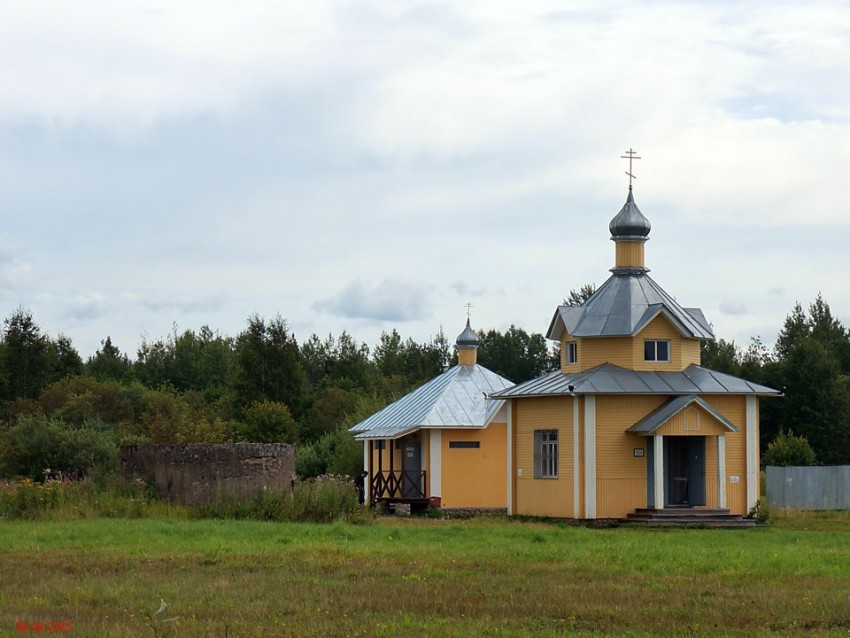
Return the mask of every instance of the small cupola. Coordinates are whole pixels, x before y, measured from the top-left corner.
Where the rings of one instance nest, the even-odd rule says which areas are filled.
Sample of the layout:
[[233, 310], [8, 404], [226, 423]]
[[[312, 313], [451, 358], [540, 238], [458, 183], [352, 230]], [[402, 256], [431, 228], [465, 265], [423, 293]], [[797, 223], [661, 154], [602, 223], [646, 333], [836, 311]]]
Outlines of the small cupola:
[[477, 350], [479, 346], [479, 339], [476, 333], [471, 327], [469, 318], [468, 317], [465, 329], [458, 336], [456, 340], [456, 344], [458, 351], [458, 365], [475, 365], [477, 362]]
[[616, 258], [614, 272], [633, 271], [647, 271], [644, 261], [644, 243], [648, 241], [651, 225], [648, 219], [641, 213], [634, 200], [632, 188], [630, 184], [626, 202], [618, 214], [610, 221], [609, 228], [611, 235], [611, 240], [616, 243]]

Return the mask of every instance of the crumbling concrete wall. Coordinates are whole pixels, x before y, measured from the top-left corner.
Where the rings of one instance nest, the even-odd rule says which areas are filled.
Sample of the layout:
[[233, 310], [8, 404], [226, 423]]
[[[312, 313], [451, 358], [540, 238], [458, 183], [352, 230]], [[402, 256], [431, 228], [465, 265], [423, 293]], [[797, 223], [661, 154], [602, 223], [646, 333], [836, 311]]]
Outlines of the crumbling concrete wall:
[[289, 490], [295, 475], [294, 446], [286, 444], [265, 444], [241, 443], [218, 445], [188, 444], [184, 445], [129, 445], [121, 447], [121, 466], [123, 476], [130, 479], [154, 480], [160, 496], [174, 502], [189, 505], [208, 503], [220, 497], [242, 499], [261, 489]]

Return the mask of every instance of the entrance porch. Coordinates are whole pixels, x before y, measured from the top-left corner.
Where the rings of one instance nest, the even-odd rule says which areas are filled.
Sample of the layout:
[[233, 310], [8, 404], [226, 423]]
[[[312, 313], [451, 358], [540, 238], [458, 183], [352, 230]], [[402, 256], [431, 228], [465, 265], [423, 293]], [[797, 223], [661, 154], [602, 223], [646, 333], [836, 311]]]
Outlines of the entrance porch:
[[712, 506], [721, 511], [727, 508], [726, 434], [739, 432], [736, 426], [700, 398], [693, 394], [674, 398], [631, 427], [627, 431], [647, 438], [646, 470], [647, 482], [647, 509], [655, 510], [705, 507], [707, 503], [706, 492], [706, 457], [712, 457], [717, 466], [711, 473], [716, 476], [715, 496], [712, 496]]
[[397, 438], [369, 440], [366, 450], [369, 501], [371, 504], [382, 503], [389, 505], [400, 503], [408, 503], [415, 506], [429, 504], [427, 473], [423, 468], [422, 442], [418, 433]]

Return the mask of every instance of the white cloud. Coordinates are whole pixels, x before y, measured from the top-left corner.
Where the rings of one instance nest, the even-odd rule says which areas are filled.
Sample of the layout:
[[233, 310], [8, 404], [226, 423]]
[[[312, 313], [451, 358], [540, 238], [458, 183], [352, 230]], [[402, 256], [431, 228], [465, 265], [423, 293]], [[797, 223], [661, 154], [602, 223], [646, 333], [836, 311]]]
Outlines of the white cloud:
[[637, 201], [654, 226], [646, 258], [659, 282], [688, 305], [702, 306], [720, 335], [746, 342], [748, 330], [776, 330], [796, 298], [807, 301], [821, 288], [838, 316], [850, 303], [843, 277], [850, 265], [840, 241], [848, 233], [841, 188], [850, 152], [850, 14], [840, 2], [654, 2], [640, 5], [611, 0], [571, 3], [568, 9], [547, 0], [444, 3], [321, 0], [309, 3], [251, 0], [233, 3], [64, 3], [52, 0], [0, 7], [0, 52], [9, 69], [0, 79], [0, 203], [11, 253], [0, 246], [0, 298], [10, 307], [32, 304], [53, 331], [67, 331], [85, 347], [111, 333], [115, 342], [168, 333], [175, 316], [235, 334], [250, 313], [283, 314], [302, 334], [348, 331], [367, 342], [399, 321], [417, 338], [428, 338], [442, 322], [452, 335], [464, 326], [464, 303], [473, 302], [475, 326], [545, 331], [554, 308], [570, 290], [605, 278], [614, 258], [606, 227], [625, 197], [623, 150], [632, 145], [645, 158], [635, 165]]
[[743, 315], [747, 313], [747, 308], [743, 302], [726, 300], [720, 303], [719, 309], [723, 313], [729, 315]]
[[13, 295], [27, 283], [31, 275], [32, 268], [30, 264], [18, 258], [16, 249], [5, 236], [0, 236], [0, 294], [7, 298]]
[[378, 321], [397, 321], [404, 322], [430, 318], [429, 288], [420, 282], [414, 282], [395, 280], [385, 280], [378, 284], [369, 286], [360, 281], [351, 282], [343, 290], [329, 298], [314, 304], [316, 310], [333, 313], [341, 317], [356, 319], [368, 319]]

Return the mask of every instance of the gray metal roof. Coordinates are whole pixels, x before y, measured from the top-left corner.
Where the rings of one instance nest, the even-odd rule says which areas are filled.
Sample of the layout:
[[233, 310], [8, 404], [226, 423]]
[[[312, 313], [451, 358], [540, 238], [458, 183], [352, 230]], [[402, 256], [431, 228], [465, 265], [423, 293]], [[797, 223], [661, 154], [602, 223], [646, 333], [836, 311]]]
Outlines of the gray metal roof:
[[560, 340], [565, 330], [571, 337], [635, 336], [658, 315], [663, 315], [684, 335], [692, 338], [713, 339], [714, 335], [701, 310], [692, 308], [683, 308], [643, 271], [628, 270], [623, 272], [616, 272], [590, 297], [580, 306], [560, 306], [556, 311], [547, 333], [547, 338]]
[[630, 427], [625, 431], [637, 434], [650, 435], [672, 418], [690, 405], [697, 404], [705, 410], [732, 432], [739, 432], [738, 428], [726, 418], [698, 396], [694, 395], [683, 395], [671, 399], [641, 420]]
[[421, 428], [467, 427], [484, 427], [500, 408], [503, 402], [487, 400], [488, 395], [511, 387], [511, 382], [482, 366], [472, 365], [455, 366], [354, 426], [349, 431], [356, 432], [356, 439], [397, 438]]
[[584, 371], [570, 374], [556, 371], [492, 394], [490, 398], [499, 399], [523, 397], [568, 395], [573, 394], [659, 394], [674, 395], [697, 394], [726, 394], [776, 396], [781, 394], [779, 391], [726, 374], [714, 371], [693, 364], [681, 372], [633, 371], [608, 363]]
[[651, 225], [647, 218], [640, 211], [634, 201], [632, 189], [630, 185], [626, 202], [621, 210], [611, 221], [609, 225], [609, 229], [613, 239], [632, 239], [645, 241], [651, 229]]

